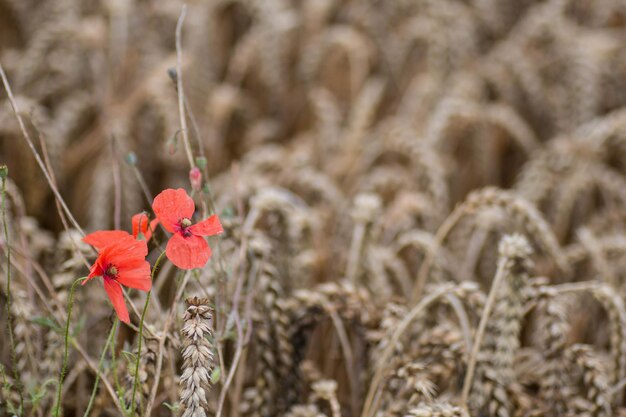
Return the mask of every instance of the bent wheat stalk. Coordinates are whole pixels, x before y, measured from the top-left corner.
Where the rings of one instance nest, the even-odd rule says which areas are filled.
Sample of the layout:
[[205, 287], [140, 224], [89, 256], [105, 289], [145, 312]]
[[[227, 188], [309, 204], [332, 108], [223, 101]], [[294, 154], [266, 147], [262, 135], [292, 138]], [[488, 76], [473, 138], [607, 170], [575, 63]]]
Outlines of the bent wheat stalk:
[[[489, 339], [485, 344], [493, 351], [490, 358], [500, 363], [512, 366], [510, 352], [515, 352], [521, 326], [519, 325], [523, 312], [521, 290], [526, 283], [529, 258], [532, 251], [528, 242], [523, 236], [516, 234], [503, 237], [499, 245], [499, 259], [496, 274], [486, 304], [484, 308], [469, 359], [462, 392], [461, 404], [467, 411], [469, 397], [481, 347], [486, 333], [492, 309], [495, 307], [494, 324], [490, 326], [489, 337], [496, 338], [493, 342]], [[497, 372], [492, 372], [497, 379], [493, 383], [507, 383], [510, 375]], [[473, 402], [478, 402], [480, 407], [485, 406], [481, 402], [489, 400], [483, 397], [482, 393], [476, 393]], [[492, 366], [489, 361], [482, 366]], [[497, 401], [504, 401], [500, 397]], [[502, 372], [512, 371], [509, 369]]]
[[443, 286], [422, 299], [404, 318], [397, 326], [386, 347], [380, 356], [379, 363], [382, 364], [376, 371], [372, 379], [365, 401], [361, 417], [371, 417], [376, 409], [375, 398], [386, 371], [384, 364], [387, 364], [396, 344], [406, 329], [411, 323], [416, 318], [428, 307], [437, 300], [453, 290], [454, 286], [449, 284]]

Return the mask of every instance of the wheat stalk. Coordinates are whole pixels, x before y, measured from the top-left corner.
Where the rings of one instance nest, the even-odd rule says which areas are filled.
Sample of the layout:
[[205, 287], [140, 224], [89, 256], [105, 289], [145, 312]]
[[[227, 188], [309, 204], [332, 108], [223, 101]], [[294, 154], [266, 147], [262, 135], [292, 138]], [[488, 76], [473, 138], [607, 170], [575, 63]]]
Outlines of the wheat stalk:
[[180, 380], [180, 400], [183, 411], [181, 417], [205, 417], [209, 414], [208, 397], [211, 387], [211, 379], [214, 363], [213, 346], [207, 338], [212, 337], [211, 321], [212, 317], [211, 310], [208, 304], [208, 300], [195, 297], [186, 300], [187, 308], [183, 318], [184, 322], [182, 330], [183, 341], [181, 352], [183, 359], [182, 374]]

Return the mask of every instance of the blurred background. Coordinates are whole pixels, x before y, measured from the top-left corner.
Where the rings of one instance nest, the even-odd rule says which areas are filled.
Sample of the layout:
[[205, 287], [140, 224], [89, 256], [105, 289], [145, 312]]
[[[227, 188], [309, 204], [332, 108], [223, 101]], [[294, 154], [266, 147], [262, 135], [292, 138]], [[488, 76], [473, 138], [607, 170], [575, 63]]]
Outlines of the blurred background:
[[[357, 417], [373, 370], [365, 349], [384, 341], [415, 300], [409, 299], [427, 253], [440, 242], [429, 279], [436, 284], [475, 280], [486, 293], [495, 274], [500, 237], [513, 232], [525, 232], [534, 250], [535, 274], [554, 284], [599, 278], [623, 301], [626, 247], [626, 0], [212, 0], [187, 2], [184, 20], [182, 1], [135, 0], [0, 0], [0, 59], [36, 149], [50, 162], [59, 190], [85, 230], [130, 228], [130, 215], [150, 208], [150, 198], [165, 188], [189, 187], [189, 165], [183, 146], [176, 81], [181, 76], [189, 137], [195, 157], [206, 157], [205, 194], [209, 194], [226, 228], [220, 248], [226, 268], [217, 273], [212, 263], [204, 280], [267, 260], [265, 292], [307, 308], [292, 317], [300, 345], [295, 368], [305, 356], [319, 365], [320, 373], [301, 371], [300, 377], [322, 374], [339, 382], [338, 397], [346, 416]], [[81, 267], [54, 207], [54, 197], [21, 133], [4, 91], [0, 93], [0, 162], [9, 165], [8, 195], [13, 239], [54, 274], [52, 281], [64, 303], [68, 284]], [[570, 323], [558, 339], [594, 344], [607, 371], [626, 354], [626, 346], [602, 325], [611, 316], [590, 300], [569, 304], [568, 314], [548, 316]], [[523, 345], [535, 349], [515, 378], [522, 386], [516, 406], [529, 414], [547, 409], [560, 417], [555, 400], [539, 388], [544, 377], [530, 359], [548, 360], [536, 336], [542, 326], [530, 325], [522, 333]], [[442, 330], [434, 319], [413, 332], [439, 342], [451, 365], [432, 377], [446, 401], [457, 396], [464, 375], [459, 323]], [[23, 340], [38, 340], [30, 358], [50, 358], [46, 346], [58, 356], [59, 338], [29, 320], [40, 304], [32, 289], [17, 281], [16, 314]], [[328, 304], [341, 313], [355, 347], [358, 377], [341, 367], [340, 345], [328, 322], [320, 329], [311, 324]], [[159, 399], [176, 402], [177, 358], [174, 352]], [[87, 324], [104, 332], [111, 308], [99, 297], [101, 310]], [[250, 366], [237, 389], [244, 393], [264, 371]], [[93, 377], [78, 369], [73, 392], [86, 393]], [[50, 359], [48, 371], [25, 373], [34, 382], [56, 375], [58, 362]], [[255, 315], [261, 329], [274, 328], [271, 306]], [[263, 417], [282, 413], [305, 395], [261, 411]], [[457, 221], [439, 242], [434, 237], [451, 212]], [[176, 26], [181, 21], [181, 72], [176, 71]], [[397, 394], [389, 387], [382, 411], [404, 415], [392, 407]], [[172, 299], [176, 284], [166, 284], [160, 294], [163, 305]], [[355, 287], [313, 287], [322, 282], [335, 283], [346, 277]], [[102, 345], [82, 336], [94, 358]], [[270, 403], [284, 391], [277, 385], [263, 400]], [[102, 415], [113, 415], [102, 393], [99, 405]], [[193, 281], [190, 288], [212, 292], [216, 289]], [[242, 242], [250, 243], [248, 257], [239, 259]], [[263, 333], [254, 335], [252, 345], [264, 347]], [[86, 407], [77, 394], [76, 415]], [[130, 330], [119, 339], [133, 344]], [[615, 395], [612, 403], [618, 410], [624, 403]], [[272, 380], [286, 382], [279, 369]], [[464, 200], [463, 212], [452, 211]], [[235, 397], [228, 411], [239, 408]], [[280, 283], [280, 292], [266, 282]], [[306, 297], [294, 290], [311, 290]]]
[[[449, 192], [438, 202], [450, 207], [473, 188], [488, 185], [510, 187], [528, 156], [556, 135], [572, 132], [577, 126], [622, 107], [626, 99], [625, 3], [618, 0], [419, 0], [384, 1], [297, 0], [190, 1], [182, 33], [184, 89], [197, 131], [189, 120], [191, 141], [200, 140], [212, 176], [228, 170], [234, 160], [261, 158], [262, 150], [281, 150], [286, 163], [324, 173], [349, 197], [383, 179], [412, 182], [408, 189], [424, 191], [414, 173], [402, 175], [398, 166], [381, 159], [368, 161], [371, 169], [358, 171], [366, 154], [374, 154], [386, 136], [409, 137], [438, 156], [426, 162], [437, 165]], [[112, 227], [113, 170], [121, 170], [123, 218], [146, 207], [137, 182], [124, 158], [132, 152], [151, 192], [188, 180], [181, 138], [176, 88], [167, 70], [176, 66], [175, 31], [183, 2], [139, 1], [4, 0], [0, 2], [0, 58], [30, 128], [44, 137], [60, 189], [81, 223], [90, 228]], [[50, 213], [53, 197], [21, 136], [7, 102], [0, 107], [0, 152], [24, 198], [26, 210], [49, 230], [60, 231], [59, 217]], [[612, 151], [605, 161], [621, 171], [625, 161]]]

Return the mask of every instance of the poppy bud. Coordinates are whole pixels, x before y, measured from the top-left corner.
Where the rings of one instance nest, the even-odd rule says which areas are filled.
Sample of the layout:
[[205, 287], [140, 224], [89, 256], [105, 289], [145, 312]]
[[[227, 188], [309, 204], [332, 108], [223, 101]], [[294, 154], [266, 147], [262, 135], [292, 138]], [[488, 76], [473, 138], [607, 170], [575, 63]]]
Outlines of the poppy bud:
[[0, 177], [3, 181], [4, 180], [7, 178], [8, 174], [8, 168], [7, 166], [3, 164], [4, 165], [0, 165]]
[[198, 191], [201, 189], [202, 183], [202, 174], [199, 168], [198, 167], [194, 167], [190, 170], [189, 175], [189, 179], [193, 190]]
[[196, 159], [195, 161], [197, 166], [200, 170], [204, 170], [206, 167], [207, 163], [207, 159], [204, 157], [196, 157]]

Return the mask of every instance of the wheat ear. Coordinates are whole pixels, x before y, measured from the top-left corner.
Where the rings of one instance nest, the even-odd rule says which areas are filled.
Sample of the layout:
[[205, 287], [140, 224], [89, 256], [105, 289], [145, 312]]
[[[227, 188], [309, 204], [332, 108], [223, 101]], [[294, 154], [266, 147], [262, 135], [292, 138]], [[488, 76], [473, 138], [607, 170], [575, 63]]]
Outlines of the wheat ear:
[[182, 331], [183, 341], [182, 353], [183, 361], [182, 374], [180, 380], [180, 401], [183, 410], [182, 417], [206, 417], [208, 413], [208, 394], [210, 390], [210, 381], [213, 368], [214, 357], [211, 342], [205, 337], [212, 335], [211, 323], [212, 319], [211, 309], [208, 305], [208, 300], [195, 297], [186, 300], [188, 307], [184, 315], [184, 323]]

